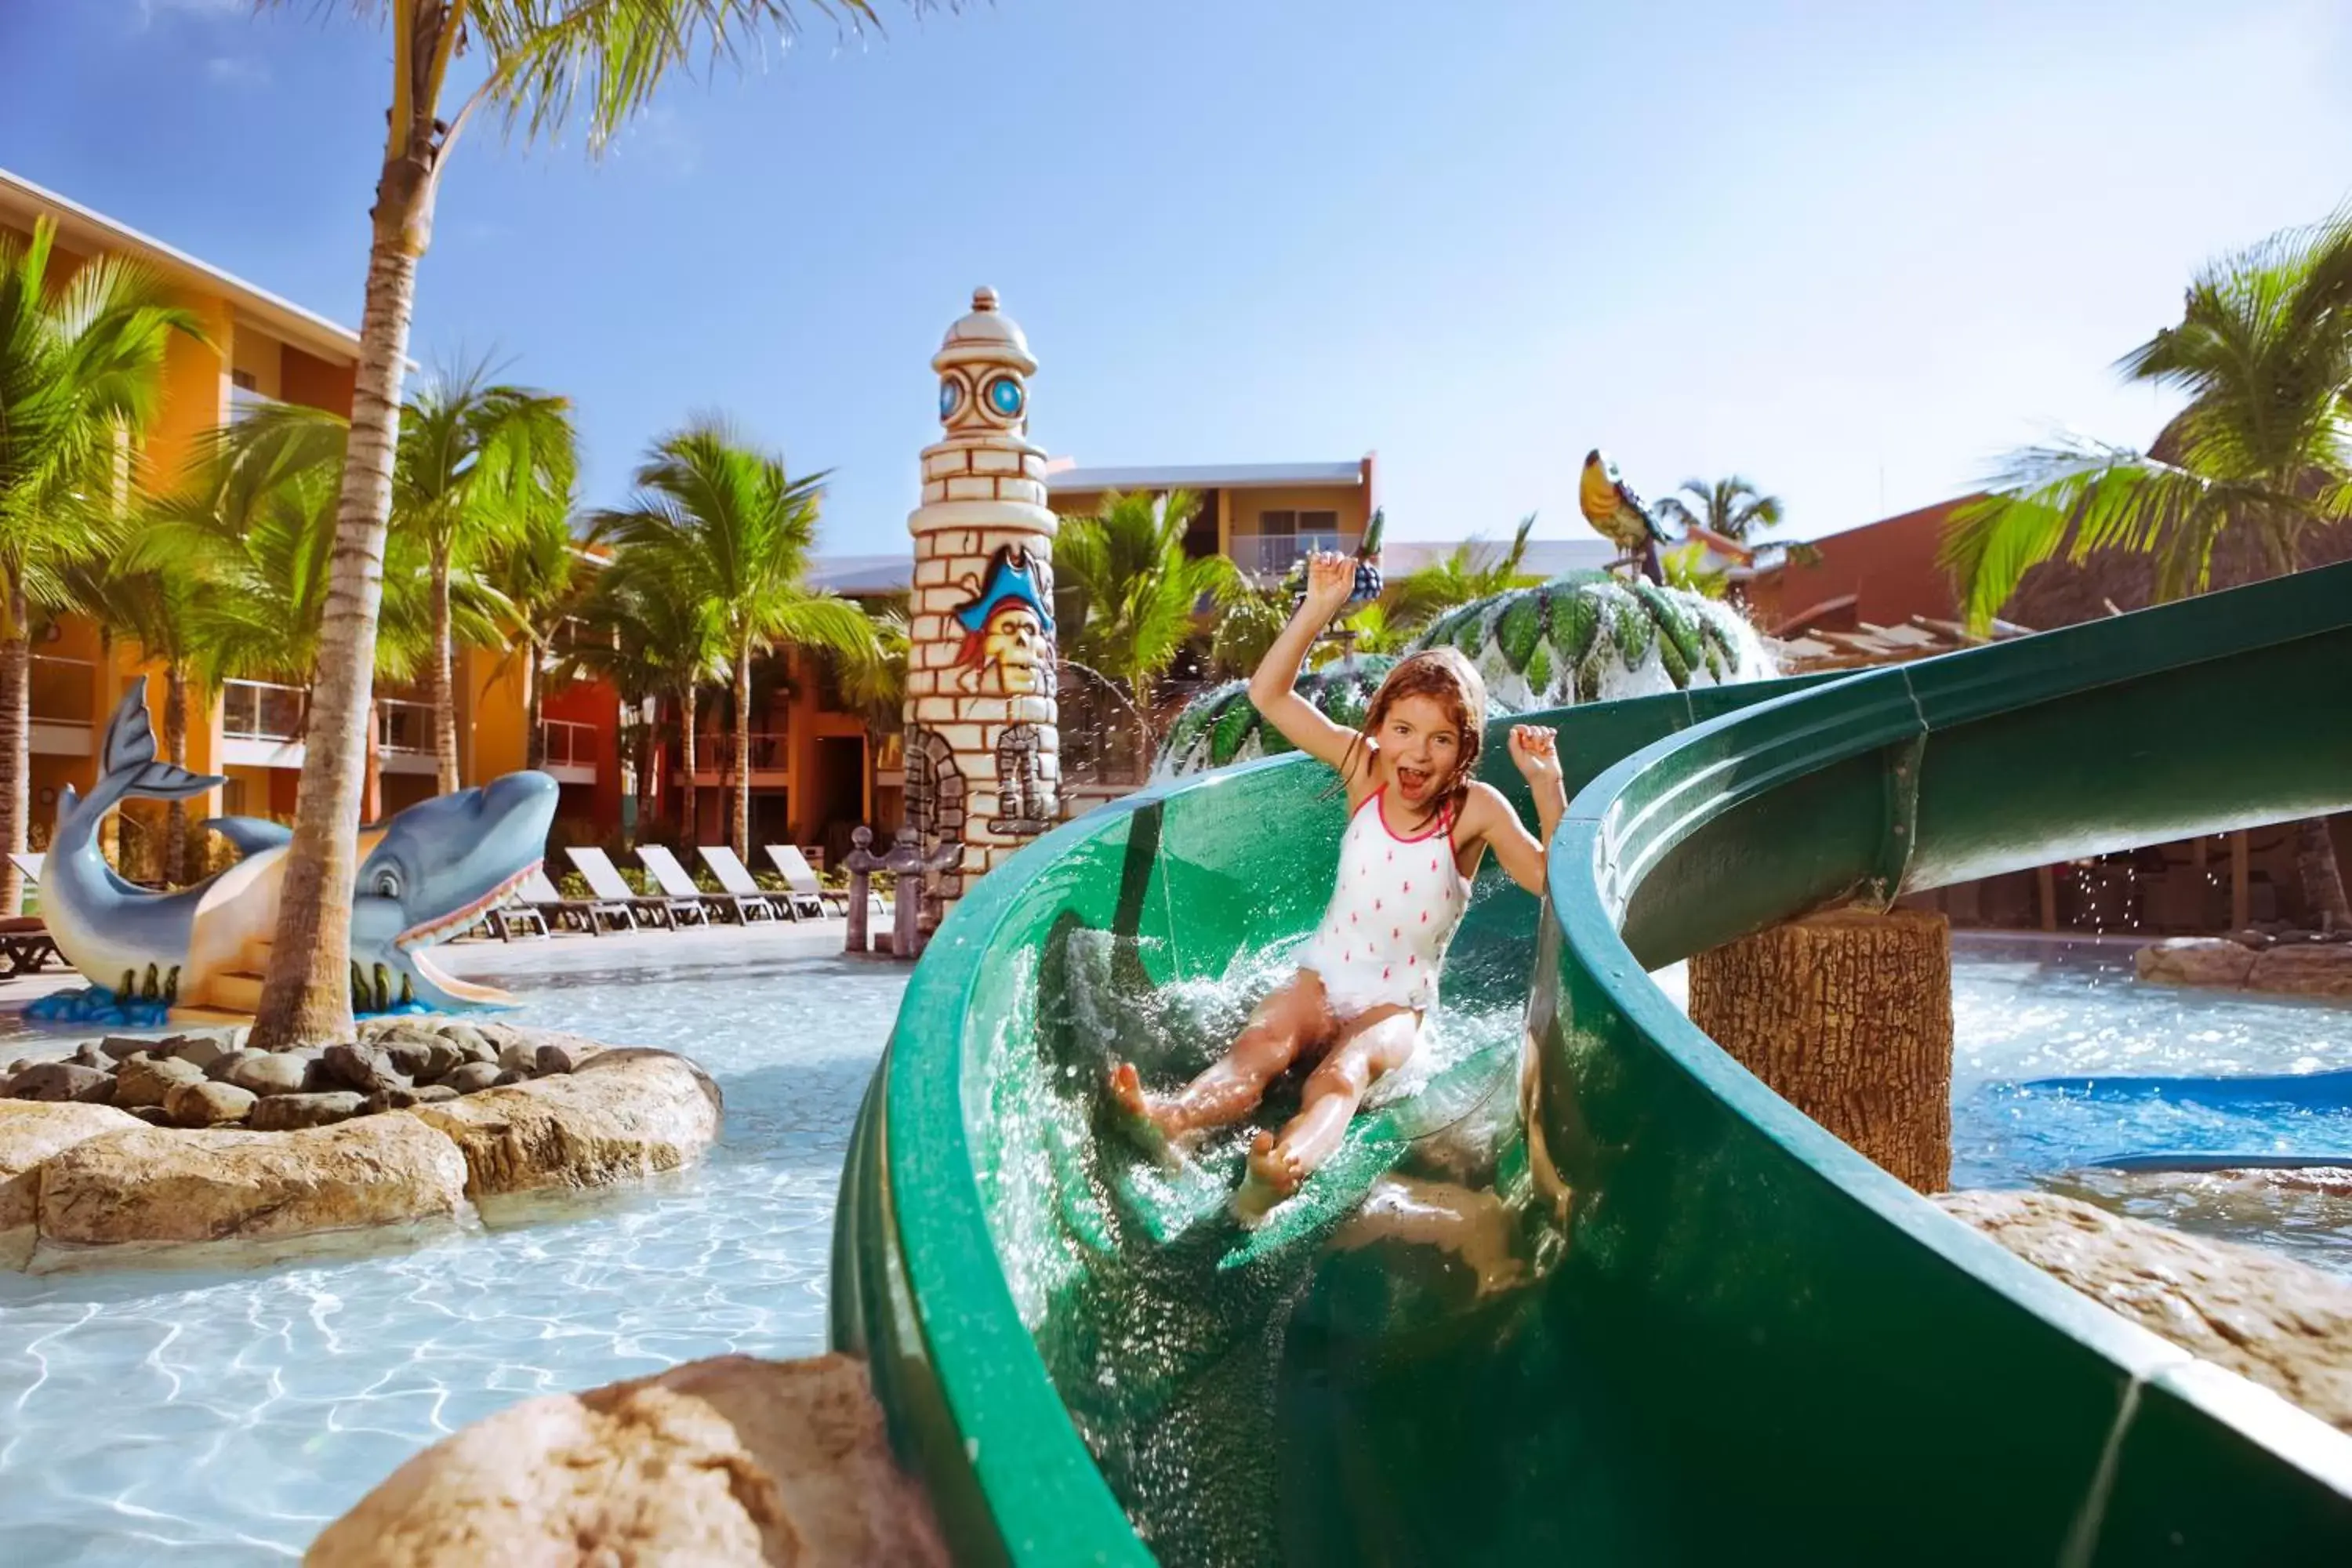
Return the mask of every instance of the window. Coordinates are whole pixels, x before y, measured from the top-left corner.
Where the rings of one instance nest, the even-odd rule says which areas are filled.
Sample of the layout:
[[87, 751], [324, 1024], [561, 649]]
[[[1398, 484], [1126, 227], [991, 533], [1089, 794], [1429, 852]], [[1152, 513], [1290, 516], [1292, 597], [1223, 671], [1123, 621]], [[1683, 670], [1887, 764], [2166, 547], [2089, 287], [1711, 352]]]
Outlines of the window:
[[253, 372], [238, 369], [231, 369], [230, 375], [232, 386], [239, 390], [251, 392], [257, 391], [257, 381]]
[[1321, 539], [1336, 539], [1339, 525], [1337, 510], [1301, 510], [1286, 509], [1263, 511], [1259, 517], [1259, 533], [1268, 536], [1306, 536]]

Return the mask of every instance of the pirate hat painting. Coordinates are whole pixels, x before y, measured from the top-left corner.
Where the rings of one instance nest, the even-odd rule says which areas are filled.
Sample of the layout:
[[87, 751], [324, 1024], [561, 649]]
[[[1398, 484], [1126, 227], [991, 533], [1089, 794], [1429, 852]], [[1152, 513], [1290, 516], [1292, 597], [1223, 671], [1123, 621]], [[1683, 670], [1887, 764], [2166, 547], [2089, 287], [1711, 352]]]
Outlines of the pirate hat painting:
[[1055, 626], [1047, 600], [1051, 591], [1047, 569], [1024, 548], [1008, 544], [997, 550], [974, 596], [952, 615], [965, 634], [957, 662], [973, 679], [992, 668], [1005, 691], [1038, 690], [1040, 655], [1054, 635]]

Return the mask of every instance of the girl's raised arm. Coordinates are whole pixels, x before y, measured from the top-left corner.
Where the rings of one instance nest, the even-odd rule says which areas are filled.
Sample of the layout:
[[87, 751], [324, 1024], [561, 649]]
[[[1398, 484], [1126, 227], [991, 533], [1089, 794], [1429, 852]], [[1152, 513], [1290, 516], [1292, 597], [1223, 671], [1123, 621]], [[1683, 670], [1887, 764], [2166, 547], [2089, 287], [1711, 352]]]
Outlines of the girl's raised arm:
[[1355, 588], [1354, 562], [1337, 553], [1317, 552], [1307, 558], [1307, 589], [1300, 605], [1251, 677], [1247, 694], [1259, 713], [1293, 744], [1335, 769], [1344, 769], [1357, 735], [1327, 717], [1295, 691], [1295, 684], [1307, 650], [1327, 624], [1347, 605]]
[[1539, 898], [1545, 894], [1546, 852], [1567, 806], [1566, 795], [1554, 732], [1539, 725], [1517, 725], [1509, 737], [1508, 749], [1514, 762], [1529, 784], [1540, 829], [1540, 838], [1528, 833], [1506, 798], [1489, 785], [1474, 784], [1465, 826], [1484, 837], [1494, 848], [1498, 863], [1517, 884]]

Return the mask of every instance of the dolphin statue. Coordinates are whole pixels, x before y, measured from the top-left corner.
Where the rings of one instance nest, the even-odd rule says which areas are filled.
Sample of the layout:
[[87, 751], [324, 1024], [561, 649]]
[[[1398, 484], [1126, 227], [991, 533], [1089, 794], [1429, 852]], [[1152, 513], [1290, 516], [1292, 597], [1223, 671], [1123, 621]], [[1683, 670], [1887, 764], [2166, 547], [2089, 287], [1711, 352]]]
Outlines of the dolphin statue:
[[[191, 887], [163, 894], [135, 886], [113, 872], [98, 846], [97, 830], [105, 815], [125, 798], [185, 799], [226, 782], [159, 760], [142, 682], [134, 682], [108, 723], [98, 783], [87, 797], [61, 791], [56, 831], [38, 881], [41, 913], [61, 954], [87, 978], [121, 997], [138, 995], [187, 1011], [252, 1012], [277, 924], [278, 897], [291, 829], [265, 820], [232, 816], [204, 821], [244, 853], [235, 865]], [[510, 1002], [507, 993], [452, 977], [430, 963], [425, 948], [465, 929], [540, 867], [558, 796], [558, 784], [545, 773], [527, 771], [417, 804], [359, 832], [350, 941], [355, 1009], [378, 1012], [406, 1004], [448, 1010]]]

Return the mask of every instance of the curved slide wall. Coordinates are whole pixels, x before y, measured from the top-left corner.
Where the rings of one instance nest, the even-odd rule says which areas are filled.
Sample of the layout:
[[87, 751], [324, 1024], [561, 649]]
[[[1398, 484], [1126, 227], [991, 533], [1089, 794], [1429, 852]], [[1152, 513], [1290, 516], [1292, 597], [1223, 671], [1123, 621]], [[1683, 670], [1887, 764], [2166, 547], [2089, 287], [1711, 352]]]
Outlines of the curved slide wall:
[[1412, 1167], [1430, 1137], [1408, 1103], [1363, 1118], [1287, 1220], [1251, 1241], [1123, 1171], [1085, 1125], [1090, 1075], [1137, 1027], [1313, 925], [1343, 816], [1323, 771], [1292, 757], [1143, 793], [1062, 828], [978, 886], [919, 963], [856, 1131], [835, 1226], [834, 1338], [867, 1357], [903, 1457], [925, 1480], [961, 1561], [1393, 1563], [1773, 1561], [2338, 1563], [2352, 1556], [2352, 1439], [2107, 1314], [1935, 1210], [1798, 1115], [1695, 1030], [1643, 972], [1799, 912], [2139, 843], [2352, 806], [2352, 567], [2339, 567], [1939, 659], [1843, 679], [1695, 691], [1555, 712], [1575, 796], [1550, 858], [1550, 916], [1488, 875], [1449, 962], [1446, 1005], [1510, 1020], [1508, 1046], [1473, 1053], [1452, 1075], [1492, 1100], [1495, 1055], [1530, 1129], [1475, 1179], [1512, 1197], [1532, 1282], [1482, 1296], [1444, 1252], [1402, 1241], [1324, 1247], [1375, 1176]]

